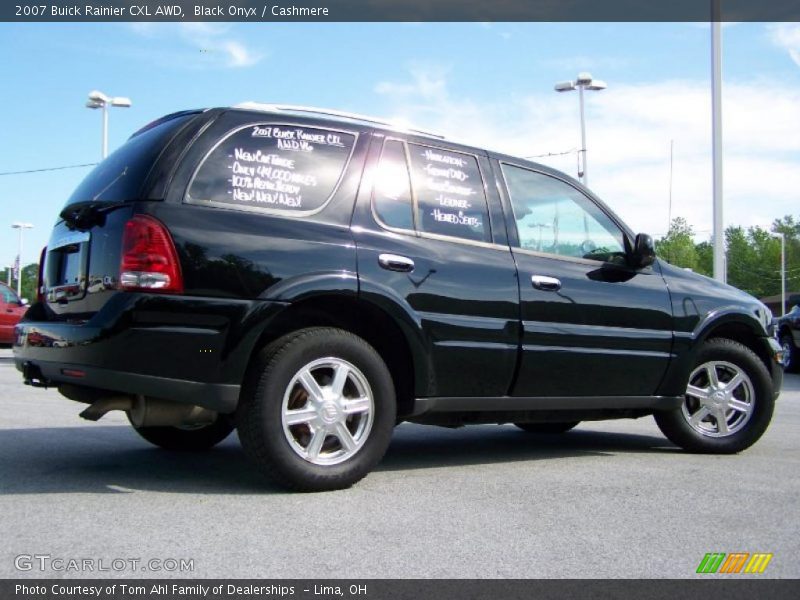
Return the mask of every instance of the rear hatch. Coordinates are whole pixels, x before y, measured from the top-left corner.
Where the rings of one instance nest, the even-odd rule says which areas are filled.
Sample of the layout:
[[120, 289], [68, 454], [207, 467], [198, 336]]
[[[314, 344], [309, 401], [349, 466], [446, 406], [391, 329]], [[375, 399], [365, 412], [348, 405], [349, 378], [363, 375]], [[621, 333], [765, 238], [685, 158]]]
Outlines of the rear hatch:
[[201, 111], [188, 111], [165, 117], [138, 131], [126, 143], [98, 165], [81, 183], [69, 198], [54, 228], [43, 258], [41, 297], [46, 305], [49, 318], [64, 320], [85, 320], [101, 309], [111, 296], [120, 289], [120, 273], [123, 239], [128, 223], [135, 211], [136, 203], [144, 201], [159, 201], [158, 197], [153, 198], [151, 181], [156, 173], [158, 161], [167, 146]]

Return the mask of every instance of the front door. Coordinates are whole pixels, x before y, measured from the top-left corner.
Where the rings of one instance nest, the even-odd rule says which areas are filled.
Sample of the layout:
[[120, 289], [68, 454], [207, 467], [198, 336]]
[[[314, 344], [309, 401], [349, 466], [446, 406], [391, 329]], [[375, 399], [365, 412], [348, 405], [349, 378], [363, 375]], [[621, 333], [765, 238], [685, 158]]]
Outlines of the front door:
[[626, 237], [631, 237], [604, 207], [577, 187], [553, 175], [506, 163], [493, 163], [502, 173], [510, 205], [507, 209], [512, 249], [519, 269], [522, 329], [522, 354], [519, 374], [513, 392], [515, 396], [568, 397], [583, 396], [649, 396], [654, 394], [669, 362], [672, 340], [672, 318], [669, 294], [657, 265], [635, 270], [626, 263]]

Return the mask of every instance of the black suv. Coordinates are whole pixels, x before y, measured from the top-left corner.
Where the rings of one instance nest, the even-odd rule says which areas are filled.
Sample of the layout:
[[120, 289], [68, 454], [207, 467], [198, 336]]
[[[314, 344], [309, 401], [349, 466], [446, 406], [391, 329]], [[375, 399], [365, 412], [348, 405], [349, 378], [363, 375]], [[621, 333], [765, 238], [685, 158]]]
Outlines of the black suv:
[[67, 201], [41, 259], [40, 296], [16, 329], [15, 361], [27, 384], [57, 387], [65, 397], [89, 404], [81, 416], [95, 421], [110, 410], [124, 410], [140, 436], [163, 448], [200, 450], [222, 441], [235, 427], [246, 452], [266, 473], [295, 490], [324, 490], [348, 486], [366, 475], [381, 460], [396, 424], [405, 421], [452, 427], [476, 423], [512, 423], [533, 434], [562, 433], [583, 421], [653, 415], [668, 438], [689, 451], [731, 453], [751, 446], [767, 429], [781, 384], [781, 348], [766, 329], [772, 318], [765, 306], [741, 291], [656, 260], [650, 236], [633, 234], [596, 196], [566, 175], [540, 165], [366, 117], [321, 110], [249, 103], [235, 107], [174, 113], [148, 125], [91, 172]]

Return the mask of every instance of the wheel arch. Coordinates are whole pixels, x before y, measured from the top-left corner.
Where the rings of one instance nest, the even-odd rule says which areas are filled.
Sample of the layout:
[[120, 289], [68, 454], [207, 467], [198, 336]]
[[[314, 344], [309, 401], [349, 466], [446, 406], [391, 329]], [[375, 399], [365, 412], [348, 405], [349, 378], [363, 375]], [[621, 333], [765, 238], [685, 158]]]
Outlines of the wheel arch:
[[657, 394], [682, 396], [685, 391], [685, 386], [699, 350], [703, 343], [712, 338], [726, 338], [740, 343], [754, 352], [770, 373], [772, 358], [767, 340], [768, 334], [761, 323], [756, 318], [738, 308], [725, 308], [708, 314], [705, 318], [700, 321], [692, 332], [676, 335], [676, 355]]
[[402, 417], [413, 412], [417, 389], [420, 383], [427, 381], [426, 366], [413, 356], [421, 356], [421, 341], [386, 310], [372, 302], [358, 298], [352, 294], [323, 293], [315, 295], [307, 295], [293, 302], [272, 320], [260, 335], [252, 350], [246, 372], [250, 372], [258, 352], [275, 339], [297, 330], [310, 327], [335, 327], [349, 331], [365, 340], [380, 354], [390, 371], [396, 392], [398, 416]]

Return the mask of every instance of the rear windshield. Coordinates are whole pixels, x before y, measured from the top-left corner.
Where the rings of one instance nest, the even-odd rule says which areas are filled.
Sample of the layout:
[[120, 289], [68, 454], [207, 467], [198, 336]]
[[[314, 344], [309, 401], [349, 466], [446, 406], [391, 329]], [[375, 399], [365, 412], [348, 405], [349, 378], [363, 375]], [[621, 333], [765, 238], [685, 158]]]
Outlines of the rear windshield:
[[78, 186], [68, 200], [65, 207], [76, 203], [89, 201], [112, 202], [121, 202], [139, 199], [144, 181], [158, 156], [164, 147], [187, 121], [196, 114], [182, 114], [161, 123], [133, 137], [94, 168]]

